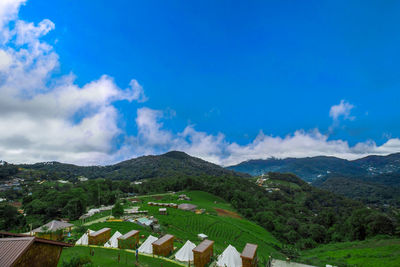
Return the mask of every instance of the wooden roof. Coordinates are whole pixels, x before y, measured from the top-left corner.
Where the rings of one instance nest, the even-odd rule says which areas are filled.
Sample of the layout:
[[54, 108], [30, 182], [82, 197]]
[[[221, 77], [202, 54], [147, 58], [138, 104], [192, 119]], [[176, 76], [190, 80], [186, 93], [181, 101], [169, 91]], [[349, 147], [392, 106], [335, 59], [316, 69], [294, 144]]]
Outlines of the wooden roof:
[[258, 246], [255, 244], [247, 243], [241, 255], [242, 258], [253, 259], [255, 257], [256, 251]]
[[207, 240], [202, 241], [199, 245], [192, 250], [193, 252], [197, 252], [201, 253], [208, 249], [208, 248], [214, 244], [214, 241], [209, 240], [205, 239]]
[[132, 230], [127, 233], [119, 237], [118, 239], [124, 240], [139, 233], [139, 231], [137, 230]]
[[103, 233], [108, 231], [112, 229], [109, 228], [103, 228], [93, 233], [89, 234], [91, 236], [96, 236]]
[[173, 235], [167, 234], [165, 235], [153, 243], [153, 245], [159, 246], [163, 244], [171, 239], [175, 238], [174, 237]]

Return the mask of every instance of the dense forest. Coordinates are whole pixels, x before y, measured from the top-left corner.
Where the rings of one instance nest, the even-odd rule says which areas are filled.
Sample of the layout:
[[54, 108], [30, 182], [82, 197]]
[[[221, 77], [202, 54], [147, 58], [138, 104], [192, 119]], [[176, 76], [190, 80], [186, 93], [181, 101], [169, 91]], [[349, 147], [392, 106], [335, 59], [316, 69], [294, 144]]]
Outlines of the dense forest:
[[77, 176], [83, 176], [89, 178], [102, 178], [136, 180], [150, 178], [165, 178], [174, 177], [178, 175], [196, 176], [207, 175], [213, 176], [228, 175], [243, 177], [251, 177], [247, 174], [239, 173], [224, 168], [215, 164], [190, 156], [183, 152], [176, 151], [172, 151], [161, 155], [153, 156], [144, 156], [124, 161], [113, 165], [103, 166], [80, 166], [56, 162], [52, 162], [18, 165], [18, 167], [39, 171], [44, 171], [50, 174], [53, 178], [58, 179], [76, 180]]

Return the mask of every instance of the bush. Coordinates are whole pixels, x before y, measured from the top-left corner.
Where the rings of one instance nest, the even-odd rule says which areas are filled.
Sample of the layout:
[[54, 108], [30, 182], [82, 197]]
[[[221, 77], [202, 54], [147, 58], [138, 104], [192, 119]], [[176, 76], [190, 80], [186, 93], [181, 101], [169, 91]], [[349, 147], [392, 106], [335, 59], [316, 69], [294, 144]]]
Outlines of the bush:
[[92, 263], [92, 262], [88, 256], [81, 256], [75, 255], [68, 261], [63, 260], [62, 266], [65, 267], [78, 267], [89, 266], [93, 266]]

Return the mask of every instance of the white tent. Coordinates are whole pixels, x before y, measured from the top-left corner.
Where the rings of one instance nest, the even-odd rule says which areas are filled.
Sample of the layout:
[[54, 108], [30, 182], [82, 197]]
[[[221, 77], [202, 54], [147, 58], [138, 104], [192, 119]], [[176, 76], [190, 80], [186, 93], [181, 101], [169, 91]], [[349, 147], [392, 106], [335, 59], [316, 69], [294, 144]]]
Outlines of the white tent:
[[122, 234], [118, 231], [116, 231], [113, 235], [104, 245], [104, 247], [109, 247], [118, 248], [118, 238], [122, 236]]
[[142, 243], [142, 244], [138, 249], [138, 252], [147, 254], [151, 254], [153, 253], [152, 244], [154, 242], [159, 239], [151, 235]]
[[[75, 244], [76, 245], [88, 245], [88, 236], [87, 232], [81, 236]], [[88, 230], [90, 234], [94, 232], [95, 231], [93, 231], [89, 229], [90, 230]]]
[[224, 252], [220, 255], [218, 257], [217, 266], [226, 267], [241, 267], [242, 265], [242, 261], [240, 255], [240, 254], [236, 249], [236, 248], [230, 245], [224, 250]]
[[194, 258], [192, 250], [197, 246], [195, 244], [188, 240], [182, 247], [175, 255], [175, 259], [179, 261], [186, 262], [193, 261], [194, 259]]

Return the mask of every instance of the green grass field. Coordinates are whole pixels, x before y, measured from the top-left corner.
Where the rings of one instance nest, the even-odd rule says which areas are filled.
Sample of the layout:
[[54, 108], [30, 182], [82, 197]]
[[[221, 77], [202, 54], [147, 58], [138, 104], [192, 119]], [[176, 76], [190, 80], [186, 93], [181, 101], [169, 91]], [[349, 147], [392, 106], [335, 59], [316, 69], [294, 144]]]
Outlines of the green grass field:
[[[90, 256], [89, 253], [90, 248], [85, 246], [74, 246], [76, 247], [68, 248], [64, 249], [61, 255], [58, 266], [63, 266], [63, 261], [69, 261], [72, 257], [76, 255], [83, 256], [87, 256], [92, 262], [93, 266], [135, 266], [136, 259], [135, 258], [135, 253], [132, 251], [115, 249], [99, 248], [98, 247], [92, 248], [94, 251], [94, 256]], [[144, 255], [139, 255], [139, 266], [148, 267], [154, 266], [173, 267], [182, 266], [182, 265], [160, 258]], [[120, 261], [118, 264], [118, 255], [120, 255]]]
[[300, 258], [301, 262], [307, 263], [319, 266], [324, 266], [328, 264], [339, 266], [367, 266], [376, 267], [380, 266], [391, 267], [396, 267], [400, 266], [400, 239], [372, 239], [368, 240], [355, 242], [348, 242], [324, 245], [314, 249], [302, 252]]

